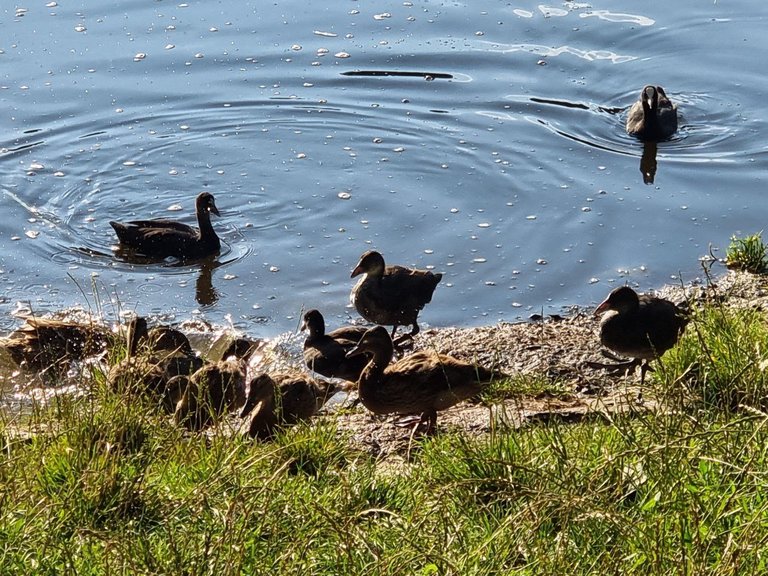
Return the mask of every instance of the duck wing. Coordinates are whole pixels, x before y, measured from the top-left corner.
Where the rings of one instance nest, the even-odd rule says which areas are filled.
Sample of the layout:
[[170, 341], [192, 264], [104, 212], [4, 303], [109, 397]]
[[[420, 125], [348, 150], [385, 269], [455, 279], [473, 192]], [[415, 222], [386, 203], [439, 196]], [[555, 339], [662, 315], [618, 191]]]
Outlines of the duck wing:
[[374, 384], [368, 398], [362, 397], [363, 403], [373, 411], [381, 413], [412, 413], [443, 410], [478, 393], [482, 388], [482, 384], [478, 381], [473, 366], [461, 362], [449, 356], [425, 352], [420, 352], [411, 355], [386, 368], [378, 382]]

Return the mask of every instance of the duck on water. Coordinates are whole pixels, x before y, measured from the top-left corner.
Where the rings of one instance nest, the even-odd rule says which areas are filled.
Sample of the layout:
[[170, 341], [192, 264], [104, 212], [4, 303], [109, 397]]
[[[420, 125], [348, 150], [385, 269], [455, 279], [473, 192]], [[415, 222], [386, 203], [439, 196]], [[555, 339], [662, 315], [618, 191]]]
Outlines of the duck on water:
[[218, 254], [221, 247], [220, 241], [211, 223], [210, 214], [220, 216], [212, 194], [203, 191], [196, 197], [196, 215], [198, 223], [197, 228], [175, 220], [167, 219], [155, 219], [121, 222], [109, 221], [118, 238], [120, 249], [131, 251], [142, 257], [163, 259], [171, 256], [183, 261], [200, 259]]

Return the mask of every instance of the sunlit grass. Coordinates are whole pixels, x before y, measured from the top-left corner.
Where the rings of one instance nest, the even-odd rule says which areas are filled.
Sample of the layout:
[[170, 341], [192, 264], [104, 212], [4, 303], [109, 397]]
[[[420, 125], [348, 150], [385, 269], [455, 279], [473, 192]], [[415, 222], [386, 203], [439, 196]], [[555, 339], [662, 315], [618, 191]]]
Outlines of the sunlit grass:
[[[273, 442], [256, 442], [225, 426], [205, 434], [187, 434], [148, 401], [117, 396], [98, 377], [90, 380], [87, 396], [60, 396], [30, 416], [31, 437], [17, 434], [9, 422], [0, 420], [0, 573], [5, 574], [553, 574], [759, 574], [768, 571], [768, 418], [766, 414], [768, 329], [763, 311], [708, 304], [694, 310], [684, 336], [649, 376], [647, 395], [658, 402], [569, 424], [555, 420], [514, 429], [499, 422], [487, 436], [475, 437], [445, 433], [415, 441], [408, 460], [379, 460], [374, 451], [363, 451], [329, 417], [279, 432]], [[485, 394], [484, 401], [560, 392], [560, 384], [536, 375], [506, 379]]]
[[766, 253], [766, 247], [762, 239], [761, 232], [755, 234], [746, 236], [742, 238], [733, 235], [726, 254], [726, 263], [729, 268], [746, 271], [754, 273], [765, 273], [768, 269], [768, 256]]

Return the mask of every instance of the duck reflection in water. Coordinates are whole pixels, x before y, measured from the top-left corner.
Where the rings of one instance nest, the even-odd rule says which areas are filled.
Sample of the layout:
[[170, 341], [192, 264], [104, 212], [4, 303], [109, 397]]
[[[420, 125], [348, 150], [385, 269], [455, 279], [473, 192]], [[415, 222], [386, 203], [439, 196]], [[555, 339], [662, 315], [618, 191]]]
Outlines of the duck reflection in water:
[[223, 264], [217, 258], [209, 258], [199, 262], [200, 270], [196, 281], [195, 290], [195, 298], [197, 303], [201, 306], [211, 306], [218, 301], [219, 295], [213, 284], [212, 277], [213, 270], [214, 270]]
[[643, 152], [640, 163], [640, 170], [645, 184], [653, 184], [657, 168], [657, 160], [656, 160], [658, 144], [654, 141], [646, 141], [644, 143]]

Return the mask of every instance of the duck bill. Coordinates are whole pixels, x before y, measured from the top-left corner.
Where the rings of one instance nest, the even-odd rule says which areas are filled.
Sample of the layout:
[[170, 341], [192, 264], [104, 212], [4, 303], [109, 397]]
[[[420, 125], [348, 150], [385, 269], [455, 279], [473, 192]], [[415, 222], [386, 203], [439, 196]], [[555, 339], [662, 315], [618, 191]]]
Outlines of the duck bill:
[[358, 345], [354, 347], [347, 352], [345, 356], [347, 358], [359, 355], [364, 353], [364, 349], [361, 349], [359, 342]]
[[598, 306], [594, 311], [593, 315], [595, 316], [599, 316], [610, 309], [610, 304], [608, 300], [607, 299], [600, 304]]
[[254, 408], [254, 407], [262, 400], [255, 395], [249, 393], [243, 406], [239, 414], [239, 417], [242, 418], [246, 417]]
[[350, 277], [352, 278], [357, 276], [363, 273], [364, 271], [359, 263], [353, 270]]

